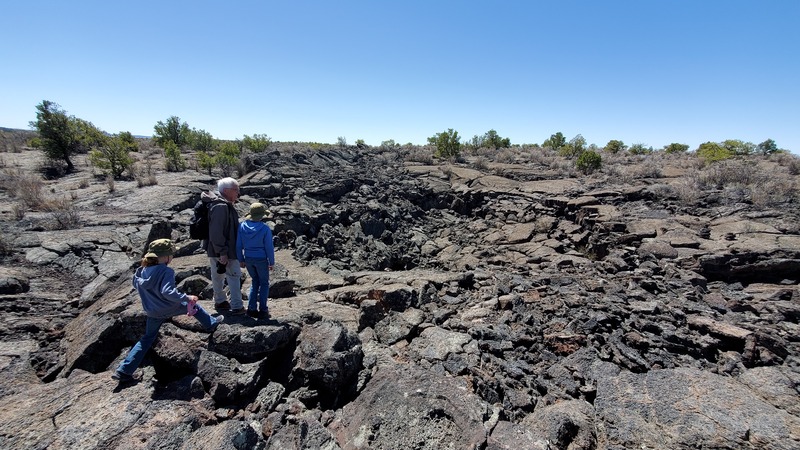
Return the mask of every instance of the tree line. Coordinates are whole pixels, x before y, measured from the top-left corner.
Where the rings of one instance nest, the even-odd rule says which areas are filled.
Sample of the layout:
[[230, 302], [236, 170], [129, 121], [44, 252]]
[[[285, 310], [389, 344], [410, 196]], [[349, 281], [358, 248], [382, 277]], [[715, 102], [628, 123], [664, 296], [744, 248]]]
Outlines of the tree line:
[[[63, 165], [66, 172], [74, 171], [73, 157], [77, 154], [88, 153], [90, 163], [116, 179], [131, 171], [133, 160], [129, 153], [138, 150], [137, 140], [127, 131], [111, 134], [104, 132], [88, 121], [68, 114], [61, 106], [51, 101], [43, 100], [36, 108], [36, 120], [30, 122], [30, 127], [38, 132], [38, 136], [32, 139], [31, 146], [40, 149], [50, 161]], [[176, 115], [154, 124], [153, 143], [162, 150], [165, 157], [165, 169], [169, 171], [184, 171], [188, 166], [183, 154], [187, 150], [195, 151], [198, 168], [209, 171], [219, 169], [227, 176], [240, 164], [244, 153], [258, 153], [266, 151], [272, 142], [266, 134], [245, 135], [234, 141], [216, 139], [208, 131], [191, 128]], [[610, 140], [602, 149], [594, 144], [587, 145], [586, 139], [580, 133], [568, 141], [561, 132], [555, 132], [539, 146], [550, 149], [567, 158], [574, 160], [577, 168], [585, 173], [600, 169], [602, 162], [601, 152], [614, 153], [627, 152], [638, 156], [657, 151], [639, 142], [629, 146], [620, 140]], [[450, 128], [426, 139], [435, 156], [442, 158], [459, 158], [463, 149], [487, 149], [496, 150], [512, 147], [510, 139], [502, 137], [493, 129], [462, 143], [458, 132]], [[702, 143], [695, 151], [696, 155], [710, 162], [751, 154], [767, 155], [786, 151], [779, 148], [771, 138], [759, 144], [735, 140]], [[671, 142], [660, 150], [666, 153], [688, 153], [689, 145]], [[391, 139], [381, 143], [381, 147], [388, 148], [399, 146]], [[338, 137], [338, 145], [344, 148], [347, 144], [345, 137]], [[368, 147], [361, 138], [355, 142], [358, 148]]]
[[[575, 161], [576, 168], [584, 173], [589, 173], [600, 168], [602, 164], [601, 152], [616, 154], [622, 152], [637, 155], [644, 155], [659, 151], [640, 142], [628, 146], [623, 141], [611, 139], [602, 149], [593, 143], [588, 145], [586, 140], [580, 133], [568, 141], [562, 132], [556, 132], [544, 141], [540, 147], [554, 150], [560, 155]], [[743, 156], [755, 154], [766, 155], [787, 151], [778, 147], [774, 140], [768, 139], [758, 144], [732, 139], [721, 142], [704, 142], [695, 150], [695, 154], [707, 162], [713, 162], [731, 158], [735, 156]], [[428, 143], [436, 148], [436, 155], [443, 158], [459, 158], [462, 147], [471, 148], [507, 148], [511, 146], [509, 139], [500, 137], [495, 130], [490, 130], [482, 136], [476, 136], [469, 142], [462, 144], [458, 132], [451, 128], [428, 138]], [[660, 149], [663, 153], [685, 153], [689, 151], [689, 145], [680, 143], [671, 143]]]
[[[36, 120], [30, 122], [30, 127], [38, 132], [38, 136], [31, 140], [30, 145], [41, 150], [51, 163], [63, 165], [64, 171], [71, 173], [74, 169], [73, 157], [77, 154], [88, 154], [90, 163], [116, 179], [131, 171], [134, 160], [129, 153], [139, 149], [137, 141], [128, 130], [113, 135], [102, 131], [89, 121], [70, 115], [56, 103], [45, 100], [36, 106]], [[240, 162], [244, 152], [260, 153], [267, 150], [272, 140], [265, 134], [244, 135], [242, 139], [231, 141], [216, 139], [208, 131], [191, 128], [177, 116], [172, 116], [164, 121], [158, 121], [154, 126], [153, 142], [165, 155], [165, 169], [169, 171], [184, 171], [188, 166], [183, 154], [187, 150], [195, 150], [198, 167], [211, 173], [212, 169], [220, 169], [227, 177]]]

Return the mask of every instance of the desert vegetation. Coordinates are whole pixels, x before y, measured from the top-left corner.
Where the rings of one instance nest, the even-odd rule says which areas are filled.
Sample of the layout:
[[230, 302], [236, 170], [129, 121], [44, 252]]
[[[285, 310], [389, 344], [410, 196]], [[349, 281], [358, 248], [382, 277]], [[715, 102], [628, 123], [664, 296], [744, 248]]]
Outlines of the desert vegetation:
[[[462, 144], [458, 131], [451, 128], [428, 137], [426, 146], [405, 145], [401, 147], [392, 139], [384, 140], [375, 150], [403, 150], [409, 161], [430, 164], [437, 158], [463, 162], [466, 155], [475, 156], [477, 168], [486, 168], [488, 162], [507, 163], [546, 163], [566, 176], [573, 176], [577, 173], [588, 175], [601, 170], [627, 179], [662, 176], [660, 167], [670, 155], [677, 155], [672, 161], [684, 161], [681, 155], [689, 155], [686, 164], [705, 167], [707, 175], [687, 174], [691, 179], [681, 181], [682, 186], [702, 187], [705, 179], [722, 178], [722, 184], [743, 186], [758, 199], [769, 197], [758, 193], [768, 184], [774, 189], [775, 180], [751, 179], [742, 165], [749, 157], [783, 155], [779, 165], [787, 168], [790, 175], [798, 171], [797, 159], [769, 138], [757, 145], [733, 138], [720, 142], [704, 142], [690, 153], [688, 144], [673, 142], [658, 150], [643, 143], [626, 144], [620, 140], [611, 140], [602, 147], [590, 143], [580, 134], [568, 140], [561, 132], [554, 133], [541, 144], [513, 144], [493, 129]], [[62, 175], [74, 169], [73, 157], [77, 154], [86, 153], [92, 166], [115, 179], [124, 177], [140, 179], [139, 186], [152, 185], [152, 180], [142, 180], [142, 169], [135, 166], [137, 159], [130, 155], [136, 152], [157, 150], [164, 156], [166, 170], [177, 172], [191, 168], [213, 174], [242, 176], [251, 166], [252, 158], [276, 145], [267, 134], [253, 134], [231, 141], [216, 139], [207, 131], [193, 128], [175, 115], [154, 124], [152, 137], [135, 139], [127, 130], [113, 135], [100, 130], [87, 120], [70, 115], [56, 103], [45, 100], [36, 106], [36, 120], [30, 123], [34, 133], [10, 130], [3, 131], [2, 144], [5, 151], [20, 151], [23, 145], [41, 150], [50, 174]], [[318, 150], [327, 147], [348, 148], [347, 138], [339, 136], [335, 144], [305, 143], [280, 143], [281, 148], [296, 146]], [[792, 188], [784, 182], [777, 191], [781, 197]], [[361, 149], [370, 149], [363, 139], [357, 139], [354, 147]], [[738, 163], [714, 165], [731, 159]], [[628, 166], [624, 171], [619, 165]]]
[[[800, 171], [800, 162], [796, 156], [779, 148], [771, 138], [757, 144], [731, 139], [720, 142], [706, 142], [690, 152], [688, 145], [673, 142], [658, 150], [642, 143], [626, 144], [620, 140], [611, 140], [602, 147], [589, 143], [580, 133], [569, 140], [560, 132], [554, 133], [541, 144], [513, 144], [493, 129], [464, 143], [457, 131], [451, 128], [429, 137], [427, 145], [399, 145], [391, 138], [372, 148], [359, 138], [354, 147], [401, 158], [409, 163], [431, 165], [444, 160], [507, 176], [503, 164], [520, 164], [547, 170], [561, 178], [589, 177], [610, 184], [623, 184], [644, 179], [657, 180], [656, 194], [687, 207], [695, 205], [702, 191], [718, 191], [721, 202], [745, 202], [760, 206], [794, 204], [800, 201], [796, 176]], [[134, 180], [139, 188], [157, 184], [154, 156], [163, 162], [165, 171], [179, 172], [191, 169], [213, 176], [241, 176], [252, 169], [254, 159], [271, 149], [279, 151], [314, 150], [349, 147], [346, 138], [340, 136], [335, 144], [292, 142], [274, 142], [267, 134], [257, 133], [232, 141], [216, 139], [206, 131], [193, 128], [175, 115], [155, 123], [152, 137], [135, 137], [128, 131], [110, 134], [98, 129], [89, 121], [69, 115], [56, 103], [46, 100], [35, 107], [37, 120], [31, 122], [32, 131], [4, 129], [0, 138], [0, 148], [10, 153], [33, 149], [42, 152], [41, 165], [35, 173], [23, 173], [17, 169], [5, 167], [2, 188], [10, 197], [17, 199], [14, 217], [24, 217], [27, 211], [49, 211], [54, 217], [54, 226], [64, 228], [79, 226], [78, 214], [69, 213], [69, 199], [47, 194], [44, 180], [74, 172], [76, 156], [92, 167], [98, 178], [111, 193], [115, 190], [115, 180]]]

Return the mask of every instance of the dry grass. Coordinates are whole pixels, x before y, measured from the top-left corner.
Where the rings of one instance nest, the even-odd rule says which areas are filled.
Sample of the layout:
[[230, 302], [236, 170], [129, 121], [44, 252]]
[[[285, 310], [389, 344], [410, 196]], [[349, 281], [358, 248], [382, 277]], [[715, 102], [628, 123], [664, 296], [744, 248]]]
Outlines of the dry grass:
[[769, 160], [775, 162], [780, 166], [786, 168], [788, 174], [793, 175], [800, 175], [800, 157], [787, 153], [777, 153], [779, 154], [774, 154], [769, 157]]
[[13, 252], [13, 248], [11, 244], [7, 241], [4, 235], [0, 234], [0, 256], [7, 256], [12, 254]]
[[640, 179], [644, 179], [661, 178], [663, 174], [661, 165], [655, 161], [647, 160], [642, 164], [638, 165], [634, 177]]
[[145, 159], [161, 156], [163, 156], [163, 150], [159, 147], [150, 139], [146, 139], [138, 142], [138, 150], [142, 155]]
[[406, 156], [405, 160], [411, 162], [417, 162], [429, 165], [433, 164], [433, 155], [430, 149], [424, 147], [420, 148], [411, 149]]
[[678, 197], [677, 190], [672, 186], [668, 184], [658, 183], [660, 184], [654, 184], [649, 187], [649, 191], [653, 193], [656, 197], [664, 199], [670, 199]]
[[602, 154], [603, 162], [601, 171], [616, 179], [623, 184], [631, 184], [634, 180], [647, 179], [655, 179], [664, 177], [664, 167], [671, 164], [670, 155], [656, 153], [644, 156], [642, 155], [632, 155], [625, 153], [609, 153], [607, 152]]
[[765, 181], [767, 174], [760, 170], [757, 164], [744, 160], [726, 160], [715, 164], [709, 165], [705, 170], [700, 173], [699, 181], [702, 188], [708, 188], [721, 189], [735, 185], [744, 186], [751, 185]]
[[790, 175], [800, 175], [800, 159], [793, 159], [787, 166]]
[[686, 175], [678, 180], [673, 186], [679, 199], [685, 204], [690, 205], [695, 204], [704, 192], [713, 190], [720, 191], [724, 200], [729, 203], [749, 202], [760, 207], [771, 207], [800, 201], [800, 191], [796, 175], [791, 174], [789, 170], [778, 170], [774, 164], [767, 164], [764, 159], [756, 157], [722, 161], [702, 168], [689, 170]]
[[15, 219], [22, 220], [29, 211], [43, 211], [52, 216], [55, 229], [64, 229], [77, 228], [80, 224], [79, 213], [73, 208], [73, 199], [78, 196], [74, 191], [68, 196], [60, 196], [50, 199], [46, 193], [44, 181], [40, 177], [17, 170], [4, 170], [1, 187], [9, 196], [19, 200], [11, 207]]
[[133, 172], [138, 187], [144, 187], [158, 184], [153, 166], [153, 160], [149, 158], [146, 158], [144, 163], [138, 163], [134, 165]]
[[72, 200], [66, 197], [56, 197], [58, 198], [48, 200], [45, 205], [45, 209], [53, 219], [53, 223], [54, 229], [61, 229], [61, 230], [78, 228], [81, 224], [79, 212], [74, 207]]
[[14, 216], [16, 220], [21, 220], [25, 217], [26, 211], [25, 205], [20, 203], [15, 203], [12, 207], [12, 211]]
[[32, 131], [24, 130], [4, 131], [0, 129], [0, 152], [19, 153], [26, 147], [27, 149], [29, 140], [38, 134]]
[[5, 190], [10, 197], [19, 199], [28, 209], [41, 209], [45, 202], [44, 187], [44, 181], [38, 176], [23, 172], [18, 169], [9, 169], [3, 171], [2, 178], [0, 182], [0, 189]]
[[495, 152], [495, 161], [500, 163], [512, 164], [518, 162], [518, 156], [519, 156], [518, 152], [513, 149], [503, 149]]
[[473, 163], [474, 168], [478, 170], [484, 170], [488, 169], [489, 165], [489, 159], [484, 156], [480, 156], [476, 157]]
[[543, 216], [545, 217], [540, 217], [536, 219], [535, 224], [535, 233], [548, 233], [556, 226], [556, 221], [551, 217]]
[[527, 156], [528, 161], [532, 164], [544, 167], [550, 167], [552, 160], [559, 157], [555, 153], [555, 152], [548, 148], [544, 148], [534, 147], [531, 148], [523, 147], [522, 150]]
[[686, 205], [694, 205], [700, 197], [700, 190], [698, 178], [698, 172], [695, 170], [678, 180], [676, 184], [673, 187], [679, 200]]
[[396, 153], [392, 152], [382, 152], [384, 153], [376, 154], [373, 158], [373, 162], [377, 165], [382, 167], [386, 167], [390, 165], [395, 161]]
[[797, 182], [786, 177], [774, 177], [762, 183], [752, 186], [750, 190], [750, 196], [752, 203], [758, 206], [774, 206], [787, 203], [796, 203], [800, 202], [800, 190], [798, 187]]
[[451, 166], [449, 165], [440, 165], [439, 168], [446, 179], [450, 180], [454, 177], [454, 173]]

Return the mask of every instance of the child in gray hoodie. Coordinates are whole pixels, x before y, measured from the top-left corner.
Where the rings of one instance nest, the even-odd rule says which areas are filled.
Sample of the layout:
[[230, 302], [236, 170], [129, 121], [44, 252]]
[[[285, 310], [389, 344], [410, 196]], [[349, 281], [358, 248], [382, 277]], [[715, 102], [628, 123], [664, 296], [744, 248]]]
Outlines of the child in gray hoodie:
[[133, 374], [156, 339], [160, 326], [171, 317], [184, 313], [192, 315], [207, 329], [213, 330], [224, 320], [224, 316], [212, 317], [197, 303], [198, 297], [180, 292], [176, 287], [174, 270], [168, 266], [176, 250], [174, 243], [168, 239], [159, 239], [152, 242], [135, 273], [133, 279], [133, 285], [139, 294], [143, 308], [147, 315], [145, 335], [137, 342], [117, 368], [112, 377], [121, 383], [135, 381]]

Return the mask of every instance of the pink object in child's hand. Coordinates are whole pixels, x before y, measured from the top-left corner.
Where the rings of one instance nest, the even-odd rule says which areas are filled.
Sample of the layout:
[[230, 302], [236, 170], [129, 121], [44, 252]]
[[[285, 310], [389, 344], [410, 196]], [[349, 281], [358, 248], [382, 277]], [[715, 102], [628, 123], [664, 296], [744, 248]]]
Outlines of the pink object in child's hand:
[[197, 311], [196, 300], [191, 300], [187, 302], [187, 316], [191, 316], [195, 315]]

